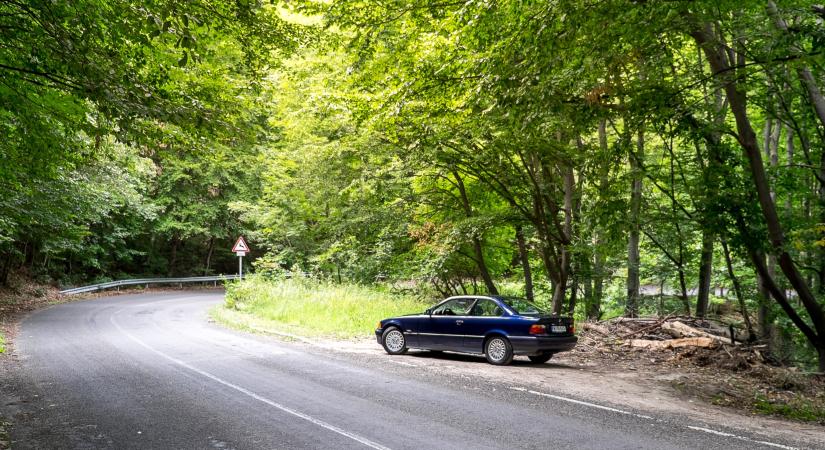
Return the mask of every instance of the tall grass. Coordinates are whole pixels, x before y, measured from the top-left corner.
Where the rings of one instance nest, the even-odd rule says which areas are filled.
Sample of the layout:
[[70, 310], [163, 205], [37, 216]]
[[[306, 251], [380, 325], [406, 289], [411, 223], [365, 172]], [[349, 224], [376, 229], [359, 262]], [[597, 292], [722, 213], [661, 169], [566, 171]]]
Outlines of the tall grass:
[[5, 340], [3, 335], [0, 331], [0, 354], [4, 353], [6, 349], [5, 348]]
[[396, 315], [423, 311], [429, 305], [414, 296], [395, 294], [377, 287], [347, 284], [339, 284], [309, 279], [269, 280], [259, 277], [251, 277], [242, 282], [228, 286], [225, 306], [213, 310], [213, 317], [222, 322], [244, 328], [252, 328], [310, 336], [324, 336], [342, 338], [369, 336], [379, 320]]

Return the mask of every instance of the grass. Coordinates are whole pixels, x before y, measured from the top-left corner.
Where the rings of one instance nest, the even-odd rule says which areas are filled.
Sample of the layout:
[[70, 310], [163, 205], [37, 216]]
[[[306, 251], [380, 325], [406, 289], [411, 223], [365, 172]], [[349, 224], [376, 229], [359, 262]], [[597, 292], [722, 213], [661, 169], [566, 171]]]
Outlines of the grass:
[[379, 287], [332, 283], [308, 279], [269, 280], [259, 277], [251, 277], [244, 281], [228, 286], [225, 305], [212, 309], [212, 317], [219, 322], [238, 328], [319, 337], [328, 337], [342, 339], [369, 336], [379, 320], [392, 316], [423, 311], [430, 305], [413, 296], [395, 294]]
[[803, 398], [795, 398], [787, 402], [783, 402], [771, 401], [763, 395], [758, 395], [755, 399], [753, 406], [756, 411], [763, 414], [772, 415], [778, 415], [798, 420], [825, 424], [825, 407], [809, 399]]
[[0, 333], [0, 354], [5, 353], [6, 349], [5, 344], [5, 340], [3, 335], [1, 331]]

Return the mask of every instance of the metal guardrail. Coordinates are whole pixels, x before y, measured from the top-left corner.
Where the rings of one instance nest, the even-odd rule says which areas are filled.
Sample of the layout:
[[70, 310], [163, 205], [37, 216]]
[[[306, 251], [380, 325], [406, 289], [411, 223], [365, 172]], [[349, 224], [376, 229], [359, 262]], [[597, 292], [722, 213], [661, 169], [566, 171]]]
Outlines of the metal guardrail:
[[218, 276], [184, 277], [180, 278], [154, 278], [136, 279], [120, 280], [63, 290], [59, 292], [62, 295], [72, 295], [114, 288], [119, 288], [122, 286], [143, 285], [158, 284], [174, 284], [206, 282], [213, 282], [217, 285], [219, 281], [224, 282], [230, 280], [235, 280], [240, 277], [237, 275], [220, 275]]

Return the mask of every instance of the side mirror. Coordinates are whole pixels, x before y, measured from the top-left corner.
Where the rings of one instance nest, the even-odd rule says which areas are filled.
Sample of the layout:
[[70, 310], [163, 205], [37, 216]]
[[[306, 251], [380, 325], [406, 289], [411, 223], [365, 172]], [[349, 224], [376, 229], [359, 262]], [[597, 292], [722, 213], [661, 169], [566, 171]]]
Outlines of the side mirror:
[[424, 314], [431, 315], [432, 315], [432, 309], [429, 309], [425, 310]]

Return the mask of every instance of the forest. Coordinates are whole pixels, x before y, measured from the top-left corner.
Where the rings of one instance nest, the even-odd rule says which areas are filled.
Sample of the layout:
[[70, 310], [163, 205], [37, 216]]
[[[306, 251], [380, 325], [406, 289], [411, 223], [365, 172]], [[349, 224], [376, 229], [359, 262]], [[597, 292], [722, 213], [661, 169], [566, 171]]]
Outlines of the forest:
[[617, 316], [677, 315], [734, 320], [743, 340], [769, 343], [774, 360], [825, 370], [825, 9], [808, 1], [506, 0], [302, 0], [265, 2], [258, 0], [1, 0], [0, 13], [0, 286], [20, 277], [62, 286], [147, 275], [167, 276], [234, 273], [238, 266], [230, 245], [242, 233], [253, 248], [251, 270], [270, 277], [306, 276], [336, 283], [386, 284], [432, 297], [481, 292], [526, 296], [556, 313], [596, 320]]

